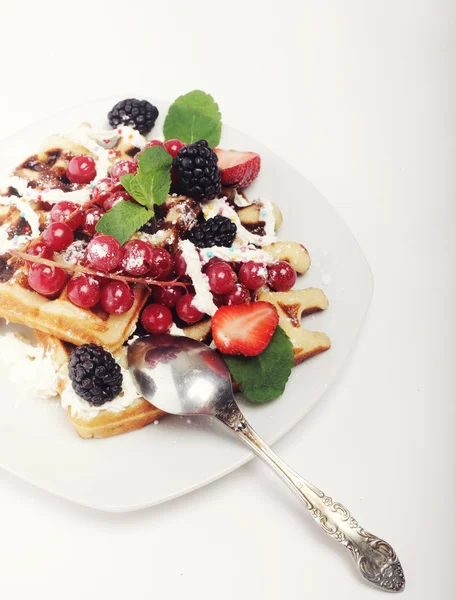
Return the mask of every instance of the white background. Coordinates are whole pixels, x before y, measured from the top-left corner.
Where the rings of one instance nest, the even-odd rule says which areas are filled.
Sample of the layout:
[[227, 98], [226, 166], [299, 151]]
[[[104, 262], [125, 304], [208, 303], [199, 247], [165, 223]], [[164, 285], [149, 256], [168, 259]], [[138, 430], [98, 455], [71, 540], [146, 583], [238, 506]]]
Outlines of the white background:
[[[407, 576], [407, 598], [450, 600], [454, 549], [455, 435], [454, 361], [455, 307], [455, 127], [456, 9], [452, 0], [280, 0], [223, 0], [77, 2], [2, 3], [0, 47], [0, 127], [5, 136], [64, 107], [116, 93], [142, 93], [169, 99], [196, 87], [213, 93], [222, 108], [224, 120], [263, 142], [293, 164], [325, 194], [352, 229], [371, 263], [376, 285], [372, 307], [354, 353], [335, 386], [278, 448], [297, 470], [347, 505], [364, 526], [386, 538], [398, 551]], [[319, 531], [292, 496], [257, 460], [228, 477], [181, 499], [135, 514], [111, 515], [80, 508], [38, 490], [0, 471], [0, 596], [11, 600], [34, 597], [53, 599], [102, 598], [217, 600], [261, 598], [268, 600], [301, 597], [367, 600], [381, 595], [358, 579], [347, 554]]]

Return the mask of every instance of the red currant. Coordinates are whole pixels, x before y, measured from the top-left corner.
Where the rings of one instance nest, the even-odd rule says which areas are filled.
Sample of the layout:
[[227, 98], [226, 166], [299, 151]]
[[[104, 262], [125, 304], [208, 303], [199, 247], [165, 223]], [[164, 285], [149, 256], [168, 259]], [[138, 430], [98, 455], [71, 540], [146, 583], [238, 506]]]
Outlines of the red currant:
[[185, 293], [185, 289], [181, 286], [169, 286], [165, 287], [157, 286], [153, 286], [152, 291], [152, 299], [157, 303], [162, 304], [170, 308], [174, 307], [181, 296]]
[[172, 271], [174, 266], [173, 260], [170, 254], [165, 249], [156, 247], [152, 247], [152, 259], [151, 266], [149, 274], [152, 278], [159, 280], [166, 280]]
[[111, 193], [124, 189], [120, 182], [116, 182], [111, 177], [100, 179], [93, 189], [92, 194], [92, 198], [97, 204], [102, 205]]
[[43, 241], [50, 250], [56, 251], [60, 251], [68, 247], [73, 242], [74, 238], [72, 229], [65, 223], [56, 222], [58, 223], [52, 223], [47, 227], [42, 236]]
[[183, 281], [189, 281], [190, 279], [187, 273], [187, 267], [185, 259], [184, 260], [182, 251], [178, 251], [175, 256], [174, 259], [175, 271], [177, 278]]
[[176, 157], [180, 149], [184, 147], [185, 145], [183, 142], [177, 139], [173, 139], [169, 140], [164, 143], [164, 147], [167, 151], [173, 158]]
[[52, 296], [59, 292], [64, 285], [66, 281], [67, 276], [65, 271], [58, 267], [54, 267], [38, 263], [36, 263], [31, 266], [28, 277], [28, 282], [31, 288], [43, 295], [48, 296]]
[[107, 199], [103, 202], [103, 207], [106, 212], [110, 210], [115, 205], [121, 201], [132, 201], [132, 198], [129, 193], [125, 190], [120, 190], [108, 195]]
[[248, 289], [253, 290], [258, 289], [266, 283], [268, 275], [268, 272], [266, 268], [263, 264], [252, 261], [247, 261], [241, 265], [239, 272], [239, 278], [241, 283], [245, 285]]
[[186, 323], [191, 324], [200, 320], [205, 315], [200, 311], [193, 305], [193, 301], [196, 295], [193, 294], [186, 294], [179, 299], [176, 305], [176, 311], [179, 318]]
[[172, 314], [169, 308], [160, 304], [149, 304], [142, 313], [141, 320], [143, 326], [149, 333], [156, 334], [161, 334], [168, 331], [173, 323]]
[[80, 205], [67, 201], [62, 201], [54, 205], [50, 213], [51, 222], [64, 222], [73, 230], [77, 229], [81, 225], [83, 218], [82, 211]]
[[225, 304], [230, 305], [248, 304], [251, 300], [250, 294], [248, 290], [244, 285], [240, 283], [236, 283], [233, 290], [224, 296]]
[[124, 256], [122, 262], [122, 269], [132, 276], [141, 276], [146, 274], [149, 270], [153, 261], [152, 246], [147, 242], [140, 240], [130, 240], [124, 246]]
[[225, 296], [214, 294], [213, 295], [213, 301], [214, 303], [217, 307], [218, 308], [224, 305], [225, 303]]
[[227, 294], [233, 290], [235, 285], [236, 276], [231, 268], [227, 263], [221, 262], [217, 262], [209, 266], [206, 273], [208, 277], [210, 290], [215, 294], [222, 295]]
[[100, 285], [97, 279], [91, 275], [83, 274], [72, 279], [69, 283], [67, 289], [69, 299], [75, 305], [86, 309], [91, 308], [99, 302], [100, 298]]
[[118, 315], [127, 312], [132, 307], [134, 300], [134, 295], [127, 283], [123, 281], [111, 280], [103, 285], [101, 289], [101, 305], [106, 312], [110, 314], [114, 314]]
[[93, 236], [96, 231], [96, 226], [98, 222], [105, 213], [103, 209], [95, 206], [89, 209], [83, 214], [82, 227], [83, 232], [89, 235]]
[[96, 165], [94, 159], [89, 156], [82, 155], [74, 157], [69, 161], [66, 174], [68, 178], [72, 183], [81, 184], [88, 184], [96, 177]]
[[225, 263], [231, 266], [228, 262], [216, 256], [214, 256], [204, 265], [203, 270], [205, 272], [207, 272], [208, 268], [212, 265], [218, 263]]
[[25, 253], [35, 256], [39, 256], [43, 258], [52, 260], [53, 256], [53, 252], [46, 246], [44, 242], [40, 240], [34, 245], [28, 247]]
[[137, 165], [131, 160], [120, 160], [112, 166], [110, 175], [115, 182], [119, 181], [121, 176], [128, 174], [135, 174], [137, 171]]
[[113, 271], [120, 267], [123, 257], [124, 252], [122, 247], [118, 241], [112, 236], [101, 234], [103, 235], [98, 235], [91, 240], [87, 247], [86, 257], [90, 265], [95, 269], [105, 273]]
[[296, 272], [290, 264], [284, 261], [279, 261], [268, 267], [268, 282], [272, 289], [276, 291], [287, 291], [291, 289], [295, 283], [297, 278]]

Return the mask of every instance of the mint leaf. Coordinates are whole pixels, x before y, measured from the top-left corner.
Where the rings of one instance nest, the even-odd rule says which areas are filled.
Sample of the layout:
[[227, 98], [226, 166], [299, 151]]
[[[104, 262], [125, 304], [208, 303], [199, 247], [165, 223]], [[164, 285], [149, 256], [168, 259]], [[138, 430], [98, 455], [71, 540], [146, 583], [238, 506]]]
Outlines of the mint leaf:
[[168, 152], [161, 146], [154, 146], [149, 148], [145, 148], [138, 157], [138, 170], [136, 175], [131, 174], [123, 175], [120, 179], [123, 186], [137, 202], [149, 209], [152, 210], [154, 205], [159, 205], [164, 203], [170, 190], [171, 180], [170, 170], [172, 163], [172, 158]]
[[268, 346], [262, 353], [254, 357], [234, 356], [222, 355], [234, 379], [238, 383], [243, 394], [251, 401], [264, 402], [276, 398], [282, 394], [284, 390], [294, 364], [294, 356], [292, 343], [283, 329], [278, 326]]
[[154, 216], [154, 212], [132, 202], [126, 201], [122, 201], [118, 203], [101, 218], [96, 226], [96, 231], [102, 233], [109, 235], [116, 238], [120, 244], [124, 244], [128, 239], [134, 233]]
[[164, 123], [163, 131], [166, 140], [175, 138], [189, 144], [201, 139], [207, 140], [208, 144], [213, 147], [218, 145], [221, 135], [221, 114], [218, 106], [212, 96], [200, 90], [194, 90], [176, 99], [169, 109], [167, 116]]

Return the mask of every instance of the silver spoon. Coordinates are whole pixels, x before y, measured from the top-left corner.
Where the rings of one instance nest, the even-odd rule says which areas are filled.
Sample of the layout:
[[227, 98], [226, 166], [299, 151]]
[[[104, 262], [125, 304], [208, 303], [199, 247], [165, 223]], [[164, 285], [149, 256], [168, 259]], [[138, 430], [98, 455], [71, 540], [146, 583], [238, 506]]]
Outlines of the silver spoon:
[[292, 470], [265, 444], [248, 423], [234, 400], [229, 370], [220, 356], [206, 345], [188, 338], [164, 334], [146, 336], [137, 340], [129, 347], [128, 354], [129, 369], [138, 390], [146, 399], [165, 412], [177, 415], [206, 415], [218, 419], [259, 455], [304, 503], [310, 513], [325, 532], [348, 549], [362, 575], [371, 583], [388, 592], [401, 592], [405, 586], [405, 579], [401, 565], [393, 548], [386, 542], [363, 529], [344, 506], [332, 499]]

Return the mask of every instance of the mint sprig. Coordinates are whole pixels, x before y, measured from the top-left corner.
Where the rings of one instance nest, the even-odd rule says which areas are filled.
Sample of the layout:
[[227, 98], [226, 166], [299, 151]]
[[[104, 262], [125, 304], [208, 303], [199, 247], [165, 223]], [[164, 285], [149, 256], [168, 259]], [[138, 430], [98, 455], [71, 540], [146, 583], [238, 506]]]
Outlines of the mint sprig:
[[221, 114], [218, 105], [212, 96], [200, 90], [195, 90], [177, 98], [170, 107], [164, 123], [163, 131], [166, 140], [173, 139], [178, 139], [189, 144], [201, 139], [207, 140], [208, 144], [213, 147], [219, 145], [221, 134]]
[[101, 218], [96, 227], [97, 231], [111, 236], [117, 239], [120, 244], [124, 244], [130, 237], [134, 233], [154, 217], [154, 212], [138, 204], [128, 201], [120, 201]]
[[132, 174], [123, 175], [120, 179], [123, 186], [138, 204], [124, 201], [118, 203], [101, 218], [96, 227], [98, 232], [113, 236], [122, 244], [126, 242], [132, 234], [138, 230], [154, 216], [154, 206], [163, 204], [168, 196], [171, 184], [170, 170], [172, 162], [172, 158], [164, 148], [159, 146], [153, 146], [142, 151], [138, 158], [138, 169], [136, 175]]
[[145, 148], [139, 155], [138, 160], [138, 169], [136, 175], [130, 174], [124, 175], [119, 179], [123, 186], [138, 203], [153, 211], [153, 206], [163, 204], [165, 201], [169, 192], [171, 181], [170, 169], [172, 164], [172, 158], [168, 152], [161, 146], [154, 146], [149, 148]]
[[254, 357], [234, 356], [222, 355], [234, 379], [239, 385], [242, 392], [250, 401], [263, 402], [276, 398], [282, 394], [284, 390], [294, 364], [294, 356], [292, 343], [286, 333], [278, 326], [267, 347], [262, 353]]

